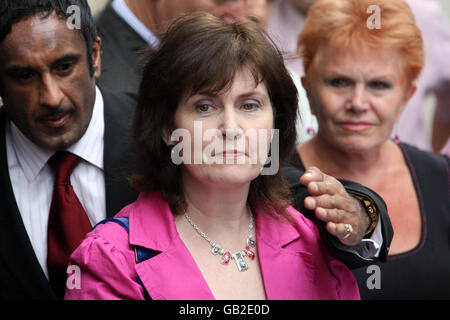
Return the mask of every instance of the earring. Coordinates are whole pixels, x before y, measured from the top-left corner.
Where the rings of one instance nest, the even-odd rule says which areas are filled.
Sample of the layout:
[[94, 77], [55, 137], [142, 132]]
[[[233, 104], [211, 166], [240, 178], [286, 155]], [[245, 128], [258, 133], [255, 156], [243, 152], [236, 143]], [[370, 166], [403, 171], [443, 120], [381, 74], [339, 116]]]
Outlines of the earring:
[[398, 124], [397, 122], [394, 126], [394, 130], [393, 131], [394, 135], [393, 140], [396, 144], [399, 144], [400, 140], [398, 132]]
[[313, 126], [309, 126], [307, 129], [307, 134], [311, 137], [315, 136], [316, 132], [316, 131]]
[[309, 121], [309, 125], [307, 129], [307, 133], [310, 137], [314, 137], [316, 135], [317, 131], [316, 129], [318, 125], [317, 124], [317, 120], [315, 116], [311, 114]]
[[400, 140], [399, 135], [396, 133], [394, 137], [394, 142], [397, 144], [399, 144]]

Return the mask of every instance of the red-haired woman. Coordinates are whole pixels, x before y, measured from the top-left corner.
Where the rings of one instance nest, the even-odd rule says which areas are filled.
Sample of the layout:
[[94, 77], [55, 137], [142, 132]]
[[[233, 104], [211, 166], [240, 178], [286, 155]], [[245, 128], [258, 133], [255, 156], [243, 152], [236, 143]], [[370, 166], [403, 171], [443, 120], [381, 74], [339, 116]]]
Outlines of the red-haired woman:
[[[317, 117], [319, 125], [318, 133], [314, 138], [298, 147], [292, 164], [302, 168], [317, 166], [330, 175], [355, 181], [370, 187], [385, 199], [394, 230], [388, 262], [370, 270], [368, 275], [365, 269], [355, 272], [359, 281], [362, 298], [400, 299], [407, 298], [450, 298], [450, 267], [449, 232], [450, 223], [449, 204], [449, 159], [421, 151], [408, 145], [390, 140], [390, 135], [406, 104], [415, 92], [415, 82], [421, 71], [424, 59], [424, 52], [421, 35], [408, 5], [402, 0], [318, 0], [310, 10], [306, 23], [298, 41], [306, 74], [302, 81], [308, 95], [312, 111]], [[378, 18], [371, 20], [371, 14], [379, 14]]]

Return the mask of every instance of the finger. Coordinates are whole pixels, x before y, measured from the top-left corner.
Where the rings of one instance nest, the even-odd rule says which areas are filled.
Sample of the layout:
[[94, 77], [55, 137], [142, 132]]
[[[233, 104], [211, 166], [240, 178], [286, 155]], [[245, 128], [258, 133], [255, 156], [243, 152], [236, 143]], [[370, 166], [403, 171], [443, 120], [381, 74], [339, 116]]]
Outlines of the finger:
[[306, 197], [304, 200], [304, 204], [307, 209], [312, 210], [316, 209], [316, 200], [312, 197]]
[[342, 210], [332, 209], [326, 209], [321, 207], [317, 207], [315, 210], [315, 214], [317, 218], [325, 222], [342, 223], [347, 222], [349, 221], [344, 221], [346, 217], [346, 212]]
[[325, 222], [329, 222], [330, 220], [326, 217], [328, 216], [327, 211], [326, 209], [320, 207], [315, 209], [315, 214], [318, 219]]
[[336, 237], [338, 237], [337, 232], [337, 224], [336, 224], [332, 222], [328, 222], [326, 225], [326, 230], [331, 234]]
[[338, 238], [343, 244], [348, 245], [354, 245], [360, 242], [360, 240], [357, 236], [355, 232], [353, 227], [349, 229], [351, 232], [349, 233], [347, 228], [346, 225], [341, 223], [337, 224], [330, 222], [326, 224], [326, 230], [331, 234]]
[[314, 167], [311, 167], [306, 170], [305, 174], [300, 177], [300, 182], [305, 185], [307, 185], [312, 182], [315, 181], [323, 181], [324, 177], [324, 175], [318, 168]]
[[353, 228], [351, 224], [347, 224], [339, 223], [340, 224], [336, 224], [335, 232], [337, 237], [341, 239], [342, 240], [350, 239], [354, 232]]
[[315, 196], [311, 196], [315, 201], [316, 207], [321, 207], [327, 209], [335, 209], [342, 210], [350, 212], [354, 212], [360, 209], [360, 203], [355, 199], [349, 196], [339, 194], [333, 195], [324, 194], [324, 195]]
[[319, 207], [327, 209], [341, 209], [342, 205], [346, 203], [340, 197], [333, 195], [333, 196], [326, 194], [324, 195], [314, 196], [310, 196], [315, 202], [315, 207]]
[[313, 195], [322, 195], [326, 194], [331, 195], [339, 194], [346, 191], [342, 185], [338, 180], [333, 177], [324, 175], [324, 177], [323, 181], [312, 181], [307, 185], [308, 187], [308, 191]]

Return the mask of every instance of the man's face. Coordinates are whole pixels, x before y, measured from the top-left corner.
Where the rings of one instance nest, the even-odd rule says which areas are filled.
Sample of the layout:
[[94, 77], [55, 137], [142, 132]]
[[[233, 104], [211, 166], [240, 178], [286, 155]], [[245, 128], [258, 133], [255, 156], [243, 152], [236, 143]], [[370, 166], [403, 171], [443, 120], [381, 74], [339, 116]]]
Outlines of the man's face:
[[100, 39], [94, 43], [92, 56], [94, 69], [93, 78], [89, 72], [86, 43], [81, 33], [77, 30], [70, 30], [66, 25], [66, 21], [53, 14], [44, 18], [40, 15], [35, 15], [14, 24], [10, 33], [0, 44], [0, 79], [3, 89], [2, 95], [5, 108], [8, 116], [21, 131], [27, 137], [38, 146], [51, 150], [65, 149], [79, 140], [83, 135], [89, 125], [95, 100], [95, 80], [100, 74]]
[[274, 1], [272, 0], [248, 0], [247, 3], [247, 17], [263, 26], [264, 27], [266, 26], [271, 13], [273, 9]]
[[247, 15], [247, 0], [169, 0], [162, 0], [157, 4], [160, 21], [165, 23], [181, 15], [198, 11], [205, 11], [230, 22], [241, 19]]

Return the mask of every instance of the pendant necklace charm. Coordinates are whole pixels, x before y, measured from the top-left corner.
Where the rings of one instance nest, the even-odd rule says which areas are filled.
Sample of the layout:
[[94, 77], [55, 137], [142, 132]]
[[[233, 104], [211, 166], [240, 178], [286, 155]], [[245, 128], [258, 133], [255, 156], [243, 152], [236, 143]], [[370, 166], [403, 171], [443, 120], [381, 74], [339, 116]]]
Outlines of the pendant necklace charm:
[[199, 228], [192, 220], [189, 215], [185, 211], [184, 215], [186, 219], [202, 238], [209, 242], [212, 248], [210, 252], [214, 255], [221, 255], [221, 263], [225, 265], [229, 264], [230, 260], [235, 260], [237, 267], [239, 271], [245, 271], [248, 269], [248, 265], [244, 258], [247, 257], [254, 261], [256, 255], [254, 251], [256, 247], [256, 242], [253, 238], [253, 231], [254, 225], [253, 216], [252, 212], [250, 215], [249, 234], [246, 240], [246, 245], [244, 249], [235, 253], [231, 254], [229, 251], [225, 250], [219, 245], [210, 240], [208, 236], [202, 231]]
[[242, 252], [237, 252], [233, 254], [232, 257], [236, 262], [237, 266], [239, 271], [244, 271], [248, 269], [248, 266], [245, 260], [244, 259], [244, 255], [243, 257]]

